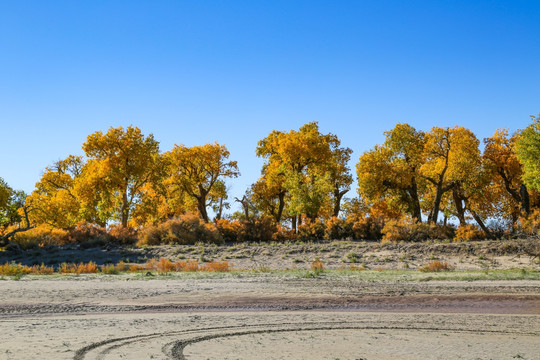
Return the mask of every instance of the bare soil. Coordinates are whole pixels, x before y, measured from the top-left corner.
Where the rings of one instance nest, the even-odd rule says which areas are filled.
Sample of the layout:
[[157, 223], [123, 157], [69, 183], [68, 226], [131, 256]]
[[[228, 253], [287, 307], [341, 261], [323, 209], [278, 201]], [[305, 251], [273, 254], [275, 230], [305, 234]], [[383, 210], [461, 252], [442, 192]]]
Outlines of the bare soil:
[[[19, 280], [4, 278], [0, 283], [0, 324], [5, 335], [0, 345], [0, 359], [260, 359], [527, 359], [540, 359], [540, 281], [536, 275], [515, 280], [491, 280], [469, 281], [465, 269], [489, 270], [519, 268], [526, 274], [538, 274], [538, 264], [535, 258], [521, 252], [505, 253], [501, 243], [489, 242], [458, 244], [381, 244], [349, 242], [336, 242], [288, 244], [242, 244], [226, 247], [205, 245], [140, 249], [118, 248], [93, 248], [82, 251], [73, 246], [55, 250], [36, 249], [40, 254], [18, 254], [20, 262], [33, 262], [32, 258], [45, 252], [54, 261], [92, 261], [100, 262], [126, 260], [141, 263], [150, 258], [229, 260], [234, 268], [251, 269], [222, 274], [202, 273], [163, 275], [154, 274], [25, 276]], [[313, 277], [308, 270], [268, 271], [287, 268], [307, 269], [314, 257], [319, 257], [328, 268], [347, 268], [352, 265], [375, 269], [410, 269], [402, 272], [368, 271], [338, 272], [326, 271]], [[451, 262], [458, 270], [448, 274], [424, 274], [413, 269], [435, 258]]]

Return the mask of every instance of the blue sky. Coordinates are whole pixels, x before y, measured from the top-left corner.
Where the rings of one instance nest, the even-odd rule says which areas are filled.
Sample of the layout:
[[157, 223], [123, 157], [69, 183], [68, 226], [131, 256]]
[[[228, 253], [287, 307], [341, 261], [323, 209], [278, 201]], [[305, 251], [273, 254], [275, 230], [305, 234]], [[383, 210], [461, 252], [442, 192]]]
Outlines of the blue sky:
[[262, 160], [255, 157], [256, 142], [274, 129], [289, 130], [310, 121], [318, 121], [322, 132], [338, 134], [343, 145], [353, 149], [352, 168], [361, 154], [383, 140], [383, 132], [401, 121], [426, 131], [435, 126], [463, 125], [473, 130], [480, 139], [492, 135], [496, 128], [507, 127], [512, 131], [530, 124], [529, 115], [540, 113], [540, 2], [534, 1], [106, 1], [0, 1], [0, 175], [13, 187], [30, 192], [46, 166], [71, 154], [82, 154], [81, 146], [87, 135], [97, 130], [105, 131], [110, 127], [137, 125], [145, 134], [153, 133], [165, 152], [176, 143], [195, 145], [217, 141], [229, 147], [231, 158], [238, 161], [242, 177], [230, 182], [232, 196], [238, 196], [259, 177]]

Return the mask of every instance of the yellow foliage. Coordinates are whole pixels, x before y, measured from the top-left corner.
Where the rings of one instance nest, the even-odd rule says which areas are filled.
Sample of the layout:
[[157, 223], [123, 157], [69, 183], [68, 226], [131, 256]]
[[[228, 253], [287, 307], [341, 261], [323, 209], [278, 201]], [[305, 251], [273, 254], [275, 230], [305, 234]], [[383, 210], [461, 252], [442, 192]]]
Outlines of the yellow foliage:
[[478, 240], [486, 238], [484, 232], [479, 229], [476, 226], [469, 224], [461, 226], [457, 229], [457, 230], [454, 237], [454, 241], [458, 242], [461, 241]]

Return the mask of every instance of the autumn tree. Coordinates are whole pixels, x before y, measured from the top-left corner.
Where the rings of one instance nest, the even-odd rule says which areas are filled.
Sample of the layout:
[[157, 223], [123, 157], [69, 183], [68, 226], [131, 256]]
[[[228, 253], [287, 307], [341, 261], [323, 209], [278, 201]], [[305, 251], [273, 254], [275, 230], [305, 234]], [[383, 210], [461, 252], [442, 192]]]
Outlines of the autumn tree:
[[14, 193], [13, 189], [0, 177], [0, 226], [10, 223], [10, 215], [9, 213], [12, 197]]
[[523, 180], [523, 166], [520, 162], [517, 154], [515, 150], [519, 135], [517, 134], [510, 136], [507, 129], [497, 129], [492, 137], [484, 139], [485, 149], [484, 148], [483, 158], [486, 169], [492, 176], [492, 183], [490, 186], [491, 194], [498, 197], [492, 201], [500, 203], [502, 207], [502, 216], [511, 217], [514, 223], [521, 213], [528, 215], [530, 212], [530, 196], [529, 191]]
[[83, 145], [83, 149], [88, 159], [87, 164], [82, 172], [85, 180], [87, 189], [91, 189], [92, 193], [87, 193], [85, 199], [95, 199], [100, 210], [101, 218], [104, 219], [111, 215], [116, 217], [123, 227], [127, 227], [131, 213], [136, 205], [141, 202], [142, 190], [146, 184], [156, 180], [156, 167], [159, 157], [159, 144], [150, 133], [146, 138], [137, 127], [130, 126], [125, 129], [121, 127], [111, 128], [104, 134], [100, 131], [90, 134]]
[[36, 188], [28, 197], [26, 201], [28, 205], [32, 208], [31, 217], [32, 221], [39, 224], [47, 224], [51, 226], [66, 229], [74, 226], [80, 220], [91, 221], [95, 219], [84, 218], [81, 211], [81, 202], [77, 193], [77, 188], [76, 183], [79, 179], [84, 165], [83, 157], [70, 155], [65, 159], [57, 162], [51, 166], [46, 168], [44, 173], [40, 181], [36, 183]]
[[264, 190], [268, 195], [272, 194], [274, 201], [269, 204], [278, 203], [270, 208], [277, 209], [275, 219], [280, 222], [282, 213], [285, 206], [285, 199], [289, 200], [289, 212], [293, 220], [293, 228], [296, 228], [296, 222], [300, 215], [304, 214], [313, 219], [319, 215], [323, 207], [333, 195], [333, 209], [330, 215], [335, 211], [339, 212], [340, 204], [343, 195], [347, 192], [352, 181], [346, 163], [350, 156], [351, 150], [347, 148], [340, 148], [340, 140], [334, 134], [321, 134], [317, 122], [312, 122], [302, 126], [298, 131], [294, 130], [287, 132], [273, 131], [265, 138], [259, 141], [256, 152], [258, 156], [265, 159], [262, 171], [262, 175], [256, 190]]
[[361, 156], [356, 168], [358, 177], [359, 186], [358, 190], [361, 198], [369, 203], [374, 204], [383, 201], [395, 209], [401, 209], [412, 216], [417, 222], [421, 222], [420, 191], [422, 178], [419, 174], [419, 169], [423, 163], [424, 139], [424, 133], [407, 124], [397, 124], [394, 129], [384, 133], [386, 138], [384, 143], [365, 153]]
[[10, 244], [10, 238], [17, 233], [26, 231], [31, 229], [34, 227], [29, 218], [29, 210], [25, 203], [26, 195], [23, 191], [18, 191], [14, 190], [0, 177], [0, 226], [7, 228], [5, 229], [0, 229], [0, 248]]
[[175, 145], [173, 149], [165, 154], [169, 167], [168, 171], [169, 175], [166, 181], [171, 193], [175, 196], [183, 196], [185, 195], [195, 201], [198, 210], [201, 217], [205, 222], [209, 222], [209, 218], [207, 210], [210, 201], [215, 202], [218, 198], [225, 199], [226, 188], [223, 186], [223, 179], [240, 176], [236, 161], [229, 161], [229, 152], [225, 146], [216, 143], [199, 146], [188, 147], [183, 145]]
[[532, 123], [523, 130], [521, 131], [519, 139], [516, 145], [517, 154], [520, 161], [523, 165], [523, 181], [529, 187], [538, 191], [540, 191], [540, 113], [537, 118], [531, 115]]
[[479, 152], [478, 148], [479, 142], [475, 135], [469, 130], [463, 127], [456, 126], [452, 128], [433, 127], [425, 136], [425, 142], [423, 155], [425, 160], [419, 170], [420, 176], [428, 182], [430, 192], [426, 198], [426, 207], [429, 211], [428, 222], [433, 223], [437, 223], [441, 203], [443, 195], [454, 188], [460, 182], [467, 180], [468, 175], [474, 173], [474, 169], [478, 166], [479, 156]]

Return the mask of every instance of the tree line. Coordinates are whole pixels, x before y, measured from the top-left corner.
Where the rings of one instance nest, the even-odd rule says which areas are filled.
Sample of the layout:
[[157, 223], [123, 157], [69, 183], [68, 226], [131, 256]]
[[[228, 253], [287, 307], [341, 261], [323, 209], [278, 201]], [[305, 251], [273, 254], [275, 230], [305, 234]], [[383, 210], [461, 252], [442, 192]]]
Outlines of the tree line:
[[[540, 225], [540, 116], [531, 118], [531, 125], [510, 135], [507, 129], [496, 130], [493, 136], [483, 140], [484, 149], [480, 151], [480, 141], [470, 129], [459, 126], [449, 128], [435, 127], [425, 132], [403, 123], [384, 133], [385, 141], [362, 154], [356, 165], [357, 195], [347, 198], [354, 180], [348, 164], [353, 150], [342, 146], [336, 134], [322, 134], [316, 122], [305, 124], [297, 130], [273, 131], [257, 143], [256, 155], [264, 160], [260, 178], [246, 190], [242, 198], [229, 199], [226, 180], [240, 176], [236, 161], [230, 160], [226, 146], [216, 143], [190, 147], [180, 144], [163, 153], [152, 134], [145, 136], [136, 126], [111, 128], [105, 133], [98, 131], [88, 136], [82, 147], [84, 156], [70, 155], [46, 168], [31, 194], [15, 191], [0, 178], [0, 223], [3, 241], [35, 226], [68, 231], [83, 223], [103, 227], [113, 224], [117, 227], [140, 230], [180, 218], [186, 214], [196, 214], [202, 223], [215, 224], [223, 237], [238, 237], [239, 227], [252, 227], [250, 237], [256, 239], [263, 223], [267, 224], [264, 231], [287, 233], [289, 237], [307, 233], [311, 237], [388, 237], [398, 229], [418, 232], [421, 228], [449, 227], [454, 218], [461, 228], [480, 233], [487, 238], [520, 231], [527, 226], [535, 231]], [[231, 201], [238, 202], [243, 210], [227, 215]]]

